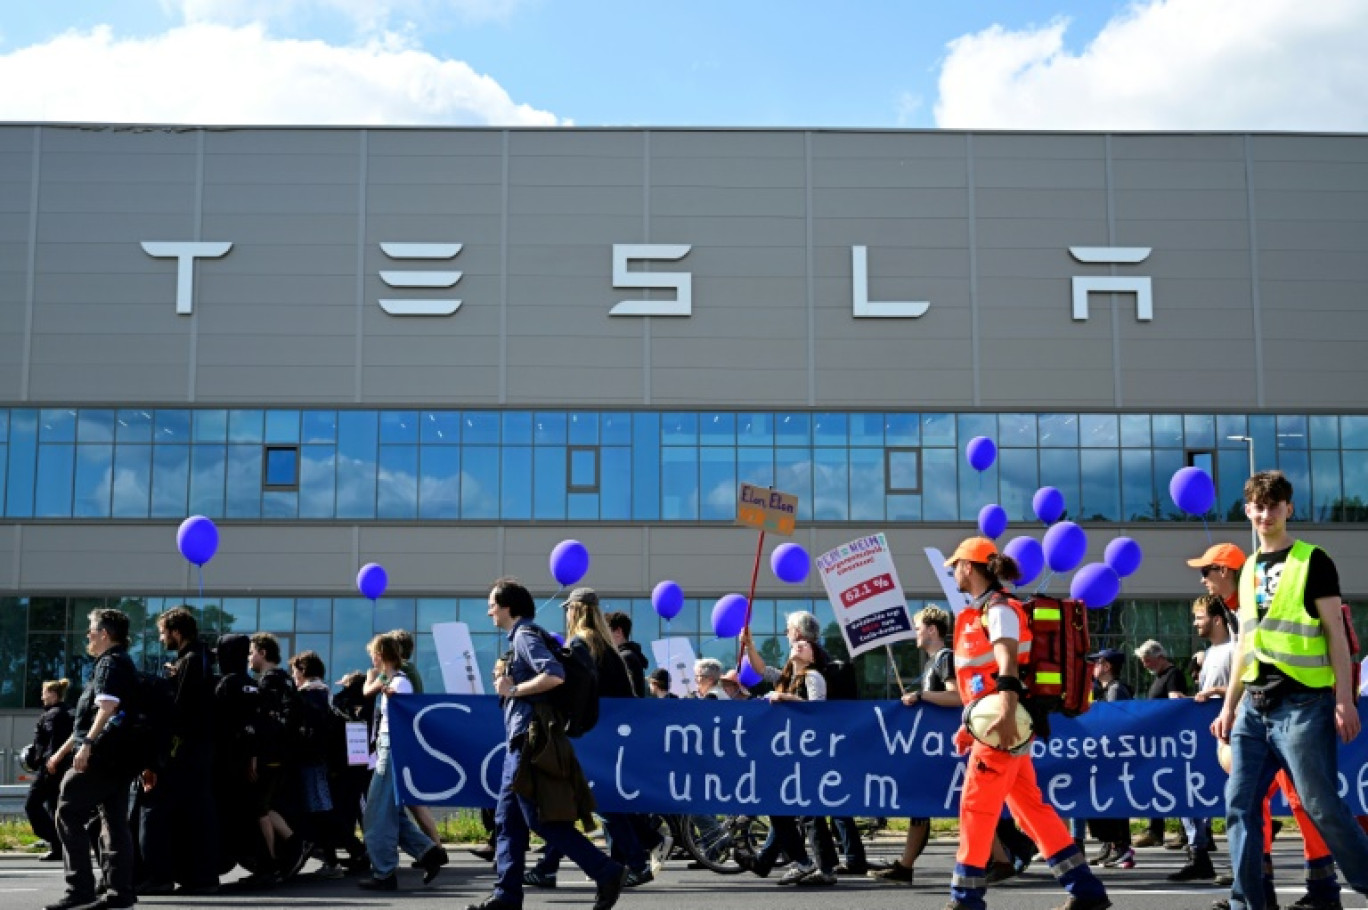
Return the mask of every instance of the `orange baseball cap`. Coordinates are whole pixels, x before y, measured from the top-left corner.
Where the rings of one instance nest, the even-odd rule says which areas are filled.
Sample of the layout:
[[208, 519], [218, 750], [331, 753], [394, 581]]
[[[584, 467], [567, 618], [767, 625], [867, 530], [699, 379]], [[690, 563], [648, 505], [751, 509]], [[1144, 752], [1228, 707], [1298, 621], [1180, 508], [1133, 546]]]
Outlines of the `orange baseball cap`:
[[998, 553], [995, 543], [987, 537], [970, 537], [961, 542], [952, 555], [944, 562], [944, 566], [951, 567], [959, 560], [967, 560], [973, 563], [986, 564], [990, 558]]
[[1186, 560], [1188, 565], [1195, 568], [1203, 568], [1207, 566], [1219, 566], [1228, 568], [1232, 570], [1240, 570], [1246, 559], [1245, 553], [1237, 546], [1229, 543], [1214, 544], [1199, 558]]

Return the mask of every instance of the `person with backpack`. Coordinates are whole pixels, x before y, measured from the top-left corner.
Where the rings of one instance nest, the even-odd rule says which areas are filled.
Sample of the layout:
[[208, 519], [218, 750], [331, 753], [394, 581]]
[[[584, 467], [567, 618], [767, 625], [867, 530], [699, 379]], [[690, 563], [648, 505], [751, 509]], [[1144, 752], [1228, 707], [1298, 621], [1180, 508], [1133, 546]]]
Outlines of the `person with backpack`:
[[560, 658], [547, 643], [549, 636], [533, 622], [537, 607], [529, 591], [513, 577], [496, 579], [489, 592], [487, 613], [494, 625], [506, 634], [509, 646], [501, 672], [494, 679], [495, 692], [501, 701], [507, 743], [496, 806], [496, 880], [492, 894], [477, 903], [468, 905], [467, 910], [518, 910], [523, 906], [525, 859], [532, 830], [548, 845], [572, 860], [596, 883], [594, 910], [608, 910], [616, 904], [626, 883], [627, 868], [599, 850], [568, 820], [547, 818], [536, 799], [519, 783], [538, 775], [533, 763], [538, 736], [551, 740], [548, 747], [573, 765], [563, 770], [572, 776], [563, 785], [574, 789], [568, 796], [585, 817], [593, 807], [592, 795], [584, 781], [568, 739], [562, 735], [564, 717], [549, 718], [552, 692], [566, 683], [567, 670]]
[[129, 786], [140, 769], [136, 768], [139, 744], [126, 739], [119, 728], [134, 706], [139, 683], [137, 669], [128, 654], [130, 618], [117, 609], [97, 609], [88, 614], [87, 651], [95, 660], [90, 679], [75, 708], [72, 736], [48, 758], [47, 771], [54, 774], [71, 758], [61, 784], [56, 820], [62, 846], [66, 890], [64, 896], [44, 910], [77, 910], [94, 907], [97, 901], [88, 826], [98, 811], [101, 829], [102, 861], [107, 891], [100, 907], [129, 908], [135, 905], [133, 845], [128, 816]]
[[[770, 816], [774, 837], [755, 857], [739, 852], [736, 859], [746, 869], [761, 877], [768, 877], [781, 851], [792, 861], [792, 867], [779, 879], [779, 884], [806, 887], [828, 887], [837, 884], [836, 868], [838, 861], [833, 837], [826, 817]], [[818, 641], [820, 628], [815, 616], [803, 610], [787, 615], [786, 634], [791, 646], [790, 656], [782, 669], [766, 665], [748, 627], [740, 633], [741, 646], [752, 667], [774, 689], [764, 697], [771, 703], [802, 701], [821, 701], [827, 698], [827, 681], [822, 671], [830, 659]], [[817, 862], [810, 861], [805, 840], [813, 842]]]
[[280, 667], [281, 655], [278, 640], [270, 633], [258, 632], [250, 638], [249, 667], [257, 679], [258, 711], [256, 750], [249, 760], [248, 774], [253, 809], [256, 815], [269, 869], [259, 874], [263, 884], [273, 884], [272, 873], [283, 881], [296, 875], [307, 861], [313, 846], [296, 833], [277, 808], [292, 760], [291, 747], [295, 745], [300, 713], [299, 696], [289, 675]]
[[1057, 812], [1043, 801], [1029, 748], [1030, 732], [1017, 729], [1017, 709], [1027, 690], [1021, 674], [1031, 661], [1031, 624], [1020, 603], [1008, 596], [1003, 587], [1021, 574], [1014, 559], [999, 553], [991, 538], [973, 537], [962, 541], [944, 565], [952, 570], [957, 589], [973, 598], [958, 616], [953, 634], [957, 687], [968, 712], [976, 702], [993, 693], [1000, 695], [1001, 707], [983, 738], [1010, 745], [1011, 751], [974, 738], [965, 725], [954, 736], [956, 751], [968, 758], [959, 810], [959, 842], [947, 910], [986, 910], [987, 867], [1004, 803], [1030, 836], [1069, 895], [1061, 910], [1104, 910], [1111, 905], [1105, 889], [1087, 865], [1085, 857]]
[[300, 699], [301, 711], [296, 770], [305, 816], [304, 823], [310, 840], [318, 846], [330, 860], [317, 875], [324, 878], [340, 878], [346, 873], [336, 861], [337, 849], [347, 846], [348, 840], [338, 824], [329, 772], [340, 762], [345, 763], [345, 721], [332, 707], [330, 690], [323, 678], [326, 672], [322, 659], [315, 651], [307, 650], [292, 656], [289, 661], [290, 673]]
[[646, 671], [649, 663], [642, 650], [641, 645], [631, 639], [633, 626], [632, 618], [627, 612], [615, 611], [606, 614], [605, 618], [613, 638], [614, 645], [627, 667], [632, 680], [633, 688], [638, 697], [645, 697], [649, 694], [647, 690]]

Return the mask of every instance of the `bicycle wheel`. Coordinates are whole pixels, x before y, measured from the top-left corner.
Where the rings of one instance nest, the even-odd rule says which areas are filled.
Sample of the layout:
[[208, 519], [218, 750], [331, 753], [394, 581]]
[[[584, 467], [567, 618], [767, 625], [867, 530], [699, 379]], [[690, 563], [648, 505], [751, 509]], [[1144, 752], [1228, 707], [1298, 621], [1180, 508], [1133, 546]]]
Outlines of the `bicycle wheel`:
[[763, 818], [746, 816], [692, 815], [681, 818], [684, 846], [697, 862], [709, 869], [720, 874], [737, 874], [744, 870], [735, 858], [738, 853], [756, 854], [768, 836], [768, 825]]

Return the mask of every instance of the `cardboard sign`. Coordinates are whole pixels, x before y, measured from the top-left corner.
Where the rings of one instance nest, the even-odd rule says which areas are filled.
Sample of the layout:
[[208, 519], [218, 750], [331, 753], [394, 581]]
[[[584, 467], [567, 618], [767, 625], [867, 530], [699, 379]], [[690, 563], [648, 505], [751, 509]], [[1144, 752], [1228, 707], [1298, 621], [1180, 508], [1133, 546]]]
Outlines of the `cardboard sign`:
[[852, 658], [862, 653], [899, 641], [916, 639], [912, 621], [885, 536], [879, 534], [856, 539], [819, 556], [816, 561], [825, 588]]
[[369, 739], [367, 726], [364, 722], [356, 721], [350, 721], [345, 724], [346, 748], [348, 766], [367, 766], [370, 762]]
[[742, 524], [781, 535], [791, 535], [794, 531], [799, 500], [797, 496], [765, 488], [743, 483], [739, 489], [737, 507], [737, 520]]
[[697, 691], [694, 676], [695, 654], [691, 641], [683, 637], [672, 637], [651, 642], [651, 648], [657, 666], [666, 669], [670, 674], [670, 691], [681, 699]]
[[468, 625], [461, 622], [433, 623], [432, 632], [442, 674], [445, 690], [449, 694], [485, 695], [484, 684]]

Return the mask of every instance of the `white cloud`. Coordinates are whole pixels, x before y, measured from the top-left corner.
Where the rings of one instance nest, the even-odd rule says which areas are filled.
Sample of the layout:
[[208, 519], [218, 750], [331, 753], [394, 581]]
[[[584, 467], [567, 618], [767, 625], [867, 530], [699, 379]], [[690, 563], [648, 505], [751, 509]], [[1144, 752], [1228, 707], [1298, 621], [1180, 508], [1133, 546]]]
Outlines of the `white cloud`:
[[1109, 22], [1091, 43], [1076, 54], [1065, 49], [1063, 38], [1069, 22], [1061, 19], [1039, 28], [1011, 32], [997, 25], [952, 41], [940, 73], [936, 125], [947, 128], [1360, 131], [1368, 128], [1368, 4], [1350, 0], [1155, 0], [1135, 4]]
[[338, 15], [352, 22], [364, 32], [382, 29], [395, 19], [423, 19], [434, 22], [451, 14], [465, 22], [506, 21], [523, 0], [160, 0], [163, 11], [178, 15], [187, 23], [208, 23], [237, 25], [272, 21], [292, 22], [317, 13]]
[[494, 78], [476, 73], [465, 62], [441, 59], [390, 33], [354, 46], [335, 46], [319, 41], [275, 38], [259, 25], [190, 24], [151, 38], [119, 39], [105, 25], [88, 32], [69, 32], [45, 43], [0, 55], [0, 120], [90, 121], [211, 124], [498, 125], [557, 125], [555, 114], [514, 102]]

